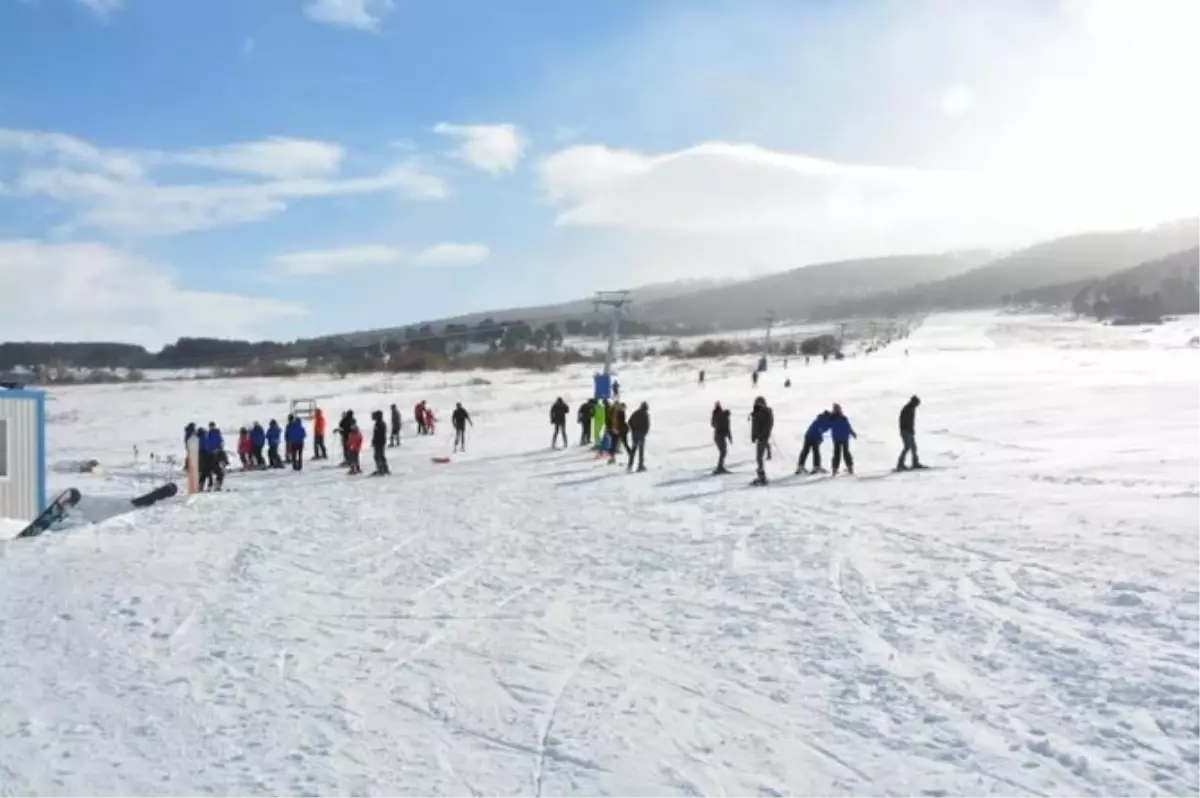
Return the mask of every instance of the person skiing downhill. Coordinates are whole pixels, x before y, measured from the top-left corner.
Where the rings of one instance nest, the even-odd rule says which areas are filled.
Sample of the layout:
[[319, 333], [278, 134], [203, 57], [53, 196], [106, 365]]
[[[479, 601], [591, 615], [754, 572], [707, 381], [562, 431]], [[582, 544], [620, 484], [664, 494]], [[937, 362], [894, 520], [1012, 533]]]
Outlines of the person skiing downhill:
[[645, 443], [650, 427], [650, 420], [648, 403], [642, 402], [637, 409], [628, 417], [628, 429], [631, 439], [631, 444], [627, 446], [629, 454], [627, 471], [633, 471], [636, 454], [638, 472], [647, 471], [644, 463]]
[[854, 464], [852, 455], [849, 448], [849, 439], [858, 437], [849, 420], [844, 414], [840, 405], [835, 403], [832, 409], [828, 423], [833, 444], [832, 467], [832, 474], [837, 475], [841, 462], [845, 460], [847, 473], [854, 475]]
[[577, 420], [581, 429], [580, 442], [579, 446], [585, 446], [591, 443], [591, 427], [594, 404], [595, 400], [590, 398], [578, 407]]
[[390, 413], [391, 431], [389, 439], [389, 447], [399, 447], [401, 444], [401, 415], [397, 405], [393, 402], [390, 407]]
[[323, 460], [328, 459], [327, 449], [325, 443], [325, 438], [327, 422], [322, 409], [317, 408], [314, 415], [313, 438], [313, 460]]
[[373, 425], [372, 444], [374, 456], [375, 470], [372, 476], [381, 476], [390, 474], [390, 470], [386, 456], [386, 450], [388, 434], [382, 411], [376, 410], [372, 412]]
[[903, 447], [897, 463], [896, 471], [908, 470], [905, 464], [905, 457], [910, 451], [912, 456], [912, 469], [925, 469], [919, 460], [917, 445], [915, 439], [915, 413], [921, 402], [918, 396], [913, 395], [900, 411], [899, 418], [899, 429]]
[[711, 422], [715, 443], [719, 453], [719, 457], [717, 465], [713, 472], [714, 475], [725, 474], [729, 473], [725, 466], [725, 462], [728, 449], [728, 444], [732, 443], [731, 424], [731, 411], [722, 407], [720, 402], [716, 402], [712, 411]]
[[821, 458], [820, 449], [825, 432], [829, 429], [830, 412], [826, 410], [818, 414], [810, 424], [806, 431], [803, 445], [797, 464], [796, 474], [808, 473], [806, 466], [808, 455], [812, 453], [813, 466], [812, 473], [824, 473], [825, 471], [821, 466]]
[[561, 433], [564, 449], [569, 446], [566, 429], [567, 418], [570, 412], [569, 405], [559, 396], [550, 409], [550, 421], [553, 427], [552, 449], [556, 449], [558, 444], [558, 439]]
[[751, 439], [756, 448], [756, 478], [751, 484], [758, 485], [767, 485], [768, 481], [765, 473], [764, 458], [768, 451], [770, 438], [773, 431], [773, 412], [766, 402], [765, 397], [759, 396], [755, 400], [751, 416]]
[[470, 417], [469, 413], [463, 407], [461, 403], [456, 403], [456, 407], [452, 414], [452, 424], [455, 430], [455, 439], [453, 452], [456, 452], [460, 450], [465, 453], [465, 437], [466, 427], [469, 423], [473, 427], [473, 422]]

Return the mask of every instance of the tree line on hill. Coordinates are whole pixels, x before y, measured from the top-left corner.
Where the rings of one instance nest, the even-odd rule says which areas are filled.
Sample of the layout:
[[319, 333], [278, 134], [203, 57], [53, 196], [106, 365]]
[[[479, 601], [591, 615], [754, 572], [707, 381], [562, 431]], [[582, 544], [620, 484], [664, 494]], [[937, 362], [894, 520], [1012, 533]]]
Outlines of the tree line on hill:
[[[432, 362], [432, 358], [454, 359], [464, 356], [490, 354], [496, 363], [518, 353], [562, 353], [567, 337], [592, 338], [607, 337], [609, 321], [572, 319], [536, 325], [519, 320], [496, 322], [489, 318], [475, 324], [413, 325], [373, 343], [351, 343], [348, 339], [336, 336], [285, 342], [236, 340], [186, 336], [154, 353], [138, 345], [102, 342], [0, 342], [0, 372], [19, 369], [90, 370], [124, 370], [129, 371], [203, 369], [255, 370], [267, 375], [287, 371], [289, 360], [319, 363], [331, 370], [377, 360], [394, 359], [400, 363]], [[621, 336], [645, 336], [657, 333], [654, 326], [641, 321], [622, 320]]]

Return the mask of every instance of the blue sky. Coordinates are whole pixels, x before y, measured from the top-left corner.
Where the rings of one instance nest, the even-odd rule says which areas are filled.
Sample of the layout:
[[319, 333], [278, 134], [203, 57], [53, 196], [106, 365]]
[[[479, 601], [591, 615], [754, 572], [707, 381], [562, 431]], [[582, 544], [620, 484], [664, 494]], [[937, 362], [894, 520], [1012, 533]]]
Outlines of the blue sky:
[[120, 339], [156, 346], [184, 334], [287, 338], [413, 322], [449, 314], [574, 298], [596, 290], [691, 277], [736, 276], [836, 258], [976, 246], [1014, 246], [1061, 232], [1145, 223], [1194, 211], [1196, 114], [1182, 103], [1196, 59], [1178, 31], [1196, 15], [1188, 2], [913, 0], [503, 0], [0, 0], [0, 339]]

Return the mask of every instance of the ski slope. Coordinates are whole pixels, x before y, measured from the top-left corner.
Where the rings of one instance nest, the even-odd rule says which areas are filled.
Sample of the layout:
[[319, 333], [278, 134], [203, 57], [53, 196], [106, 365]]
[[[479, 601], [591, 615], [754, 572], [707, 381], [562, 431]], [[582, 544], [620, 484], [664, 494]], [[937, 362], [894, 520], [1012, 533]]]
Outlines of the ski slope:
[[[591, 389], [587, 372], [421, 375], [383, 396], [380, 379], [182, 382], [54, 389], [50, 401], [52, 461], [98, 459], [106, 468], [96, 475], [52, 473], [52, 487], [78, 486], [87, 497], [69, 528], [0, 548], [0, 795], [107, 794], [1196, 795], [1198, 786], [1200, 374], [1194, 318], [1146, 332], [1031, 317], [933, 316], [909, 338], [869, 357], [768, 371], [758, 387], [776, 409], [776, 447], [769, 488], [751, 488], [749, 358], [712, 363], [649, 361], [619, 373], [626, 401], [652, 408], [646, 474], [628, 474], [578, 448], [550, 451], [549, 404], [560, 394], [575, 407]], [[348, 406], [361, 418], [395, 400], [409, 422], [413, 403], [426, 398], [444, 420], [433, 439], [407, 434], [387, 479], [349, 478], [332, 465], [228, 477], [226, 493], [178, 499], [135, 513], [119, 513], [123, 499], [150, 488], [147, 457], [178, 455], [185, 422], [216, 420], [231, 438], [240, 424], [285, 416], [287, 397], [316, 396], [333, 420]], [[837, 400], [857, 428], [857, 478], [789, 479], [807, 422]], [[924, 399], [916, 420], [922, 459], [938, 470], [891, 475], [898, 449], [896, 414], [913, 391]], [[733, 475], [716, 478], [708, 415], [714, 399], [734, 408]], [[475, 416], [467, 453], [442, 466], [429, 459], [450, 452], [449, 412], [461, 400]]]

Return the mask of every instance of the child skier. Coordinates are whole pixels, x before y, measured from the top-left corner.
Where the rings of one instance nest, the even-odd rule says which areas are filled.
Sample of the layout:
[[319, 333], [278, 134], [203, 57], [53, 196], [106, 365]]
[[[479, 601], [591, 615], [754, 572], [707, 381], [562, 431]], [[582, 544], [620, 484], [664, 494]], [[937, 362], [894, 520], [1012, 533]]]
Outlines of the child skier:
[[363, 436], [357, 425], [353, 425], [347, 435], [346, 454], [347, 452], [348, 475], [358, 475], [362, 473], [360, 461], [360, 455], [363, 444]]

